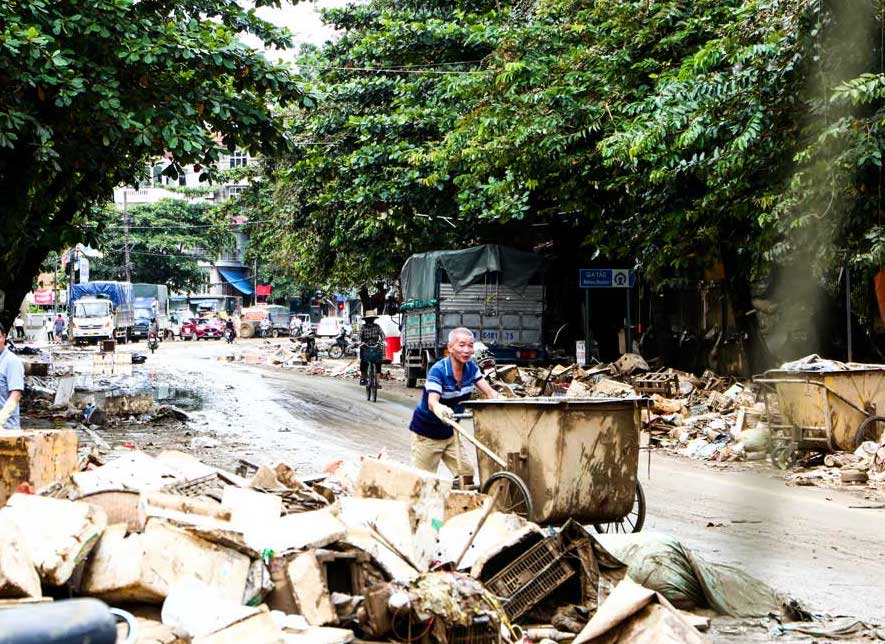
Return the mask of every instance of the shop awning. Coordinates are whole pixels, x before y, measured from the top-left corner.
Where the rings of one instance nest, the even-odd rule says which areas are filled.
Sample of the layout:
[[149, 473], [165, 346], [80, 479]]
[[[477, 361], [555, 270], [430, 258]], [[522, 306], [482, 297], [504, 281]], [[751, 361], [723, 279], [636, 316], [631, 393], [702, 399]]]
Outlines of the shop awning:
[[222, 278], [244, 295], [252, 295], [254, 291], [252, 283], [252, 278], [247, 274], [249, 269], [245, 268], [230, 267], [220, 268], [219, 266], [218, 270]]

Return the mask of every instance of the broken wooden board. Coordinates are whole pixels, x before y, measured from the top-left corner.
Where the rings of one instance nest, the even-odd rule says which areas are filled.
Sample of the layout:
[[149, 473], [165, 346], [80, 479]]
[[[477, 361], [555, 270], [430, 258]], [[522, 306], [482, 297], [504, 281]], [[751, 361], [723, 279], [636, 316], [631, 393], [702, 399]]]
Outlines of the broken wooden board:
[[445, 516], [446, 499], [451, 489], [451, 482], [423, 470], [391, 461], [376, 459], [364, 459], [354, 486], [354, 497], [364, 499], [376, 499], [401, 501], [407, 504], [411, 530], [414, 536], [413, 545], [406, 554], [418, 567], [425, 568], [434, 558], [434, 549], [437, 527], [442, 524]]
[[246, 544], [260, 552], [268, 547], [280, 554], [315, 547], [321, 547], [340, 540], [348, 529], [336, 515], [337, 507], [331, 506], [327, 509], [291, 514], [279, 518], [263, 530], [250, 530], [246, 537]]
[[55, 396], [53, 406], [58, 407], [66, 407], [68, 404], [73, 394], [76, 380], [76, 376], [71, 375], [70, 375], [59, 378]]

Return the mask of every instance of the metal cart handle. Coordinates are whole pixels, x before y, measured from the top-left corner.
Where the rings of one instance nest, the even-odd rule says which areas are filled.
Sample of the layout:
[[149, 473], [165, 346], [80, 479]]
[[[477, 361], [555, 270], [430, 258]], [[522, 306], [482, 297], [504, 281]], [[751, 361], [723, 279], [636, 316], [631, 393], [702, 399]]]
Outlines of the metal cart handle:
[[507, 462], [502, 459], [483, 444], [472, 436], [464, 432], [460, 426], [456, 421], [451, 421], [442, 417], [441, 420], [452, 427], [460, 436], [467, 440], [480, 450], [500, 466], [506, 469], [507, 467]]

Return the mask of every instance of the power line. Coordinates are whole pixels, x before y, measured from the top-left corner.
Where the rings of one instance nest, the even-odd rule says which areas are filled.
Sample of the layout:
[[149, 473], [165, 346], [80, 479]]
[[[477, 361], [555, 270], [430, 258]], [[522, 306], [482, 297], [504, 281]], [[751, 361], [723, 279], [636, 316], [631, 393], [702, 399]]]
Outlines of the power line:
[[[301, 65], [296, 64], [296, 67], [318, 71], [344, 71], [390, 73], [413, 74], [457, 75], [472, 75], [485, 74], [495, 70], [490, 69], [474, 70], [444, 70], [424, 68], [420, 69], [401, 67], [353, 67], [337, 66]], [[463, 63], [450, 63], [453, 64], [465, 64]]]
[[[201, 254], [169, 253], [144, 251], [138, 251], [130, 250], [128, 254], [135, 255], [190, 259], [197, 261], [214, 261], [218, 259], [218, 256], [213, 256]], [[118, 253], [123, 253], [125, 249], [108, 249], [107, 252]]]
[[[211, 228], [229, 226], [244, 226], [262, 223], [269, 223], [275, 221], [272, 219], [263, 219], [259, 220], [252, 220], [240, 223], [233, 222], [210, 224], [179, 224], [157, 225], [128, 225], [129, 231], [136, 230], [163, 230], [170, 229]], [[124, 230], [126, 225], [107, 225], [105, 229], [115, 229]], [[96, 223], [84, 224], [84, 227], [93, 228], [100, 226]]]

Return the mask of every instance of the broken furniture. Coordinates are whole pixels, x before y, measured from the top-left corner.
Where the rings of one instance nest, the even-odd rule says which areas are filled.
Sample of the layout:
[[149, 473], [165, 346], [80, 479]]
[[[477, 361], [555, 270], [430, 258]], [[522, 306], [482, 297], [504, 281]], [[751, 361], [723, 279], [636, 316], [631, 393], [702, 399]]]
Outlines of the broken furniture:
[[633, 386], [637, 393], [643, 395], [649, 395], [657, 394], [666, 398], [674, 398], [679, 392], [679, 383], [677, 375], [670, 371], [659, 371], [661, 372], [646, 373], [633, 379]]

